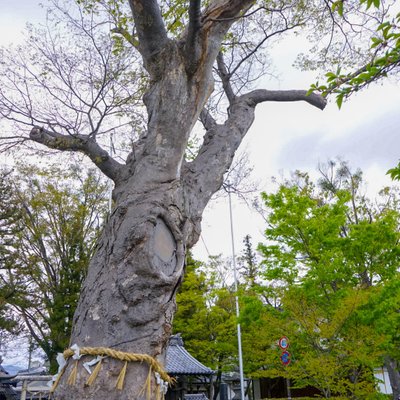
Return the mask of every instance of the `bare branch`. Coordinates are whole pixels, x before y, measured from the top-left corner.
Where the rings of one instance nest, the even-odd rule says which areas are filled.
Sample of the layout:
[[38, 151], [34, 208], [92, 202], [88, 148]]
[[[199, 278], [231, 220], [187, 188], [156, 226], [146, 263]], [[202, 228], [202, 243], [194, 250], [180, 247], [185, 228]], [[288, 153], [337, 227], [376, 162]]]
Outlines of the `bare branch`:
[[[76, 7], [65, 10], [57, 7], [50, 10], [46, 24], [38, 27], [29, 27], [26, 42], [16, 48], [0, 49], [0, 57], [3, 61], [0, 66], [0, 108], [1, 152], [25, 143], [33, 126], [42, 126], [51, 132], [61, 132], [72, 137], [89, 137], [105, 148], [109, 144], [106, 136], [112, 133], [118, 141], [118, 157], [125, 161], [126, 153], [119, 149], [126, 146], [136, 138], [136, 132], [141, 132], [144, 126], [143, 105], [141, 101], [144, 77], [142, 67], [136, 62], [140, 56], [136, 50], [130, 46], [121, 46], [115, 52], [113, 36], [106, 32], [101, 17], [92, 13], [84, 13]], [[9, 132], [18, 132], [19, 138], [15, 136]]]
[[40, 127], [34, 127], [31, 131], [30, 138], [34, 141], [50, 148], [62, 151], [76, 151], [81, 152], [88, 156], [97, 167], [108, 177], [114, 181], [117, 181], [120, 176], [123, 166], [116, 161], [92, 139], [86, 136], [80, 135], [71, 136], [69, 135], [64, 135], [44, 129]]
[[295, 24], [289, 27], [286, 23], [286, 26], [281, 29], [277, 30], [270, 34], [267, 34], [264, 30], [264, 38], [261, 40], [259, 42], [246, 56], [242, 58], [230, 73], [232, 76], [239, 69], [241, 65], [255, 55], [262, 47], [265, 42], [273, 37], [294, 29], [302, 25], [300, 24]]
[[223, 54], [220, 52], [217, 57], [217, 59], [218, 73], [221, 79], [223, 88], [230, 104], [231, 103], [235, 100], [235, 96], [230, 83], [230, 79], [231, 75], [227, 70], [225, 63], [224, 64]]
[[327, 103], [325, 98], [320, 95], [314, 93], [308, 94], [308, 92], [304, 90], [271, 90], [259, 89], [251, 92], [241, 97], [248, 99], [251, 103], [252, 102], [256, 105], [263, 102], [285, 102], [304, 101], [322, 110], [324, 109]]

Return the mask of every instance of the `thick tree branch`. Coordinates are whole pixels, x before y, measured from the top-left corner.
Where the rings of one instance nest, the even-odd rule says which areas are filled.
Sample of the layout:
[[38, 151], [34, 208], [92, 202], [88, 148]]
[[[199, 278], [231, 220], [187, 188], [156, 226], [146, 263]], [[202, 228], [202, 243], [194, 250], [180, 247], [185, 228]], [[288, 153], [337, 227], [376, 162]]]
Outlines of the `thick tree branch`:
[[236, 18], [243, 14], [250, 8], [254, 5], [254, 0], [232, 0], [226, 1], [214, 0], [210, 5], [206, 11], [205, 16], [206, 20], [210, 22], [221, 23], [229, 23], [230, 26], [234, 22]]
[[263, 102], [268, 102], [272, 101], [277, 102], [285, 102], [304, 101], [322, 110], [324, 109], [327, 103], [325, 98], [318, 94], [313, 93], [309, 94], [304, 90], [271, 90], [259, 89], [251, 92], [241, 97], [246, 98], [251, 102], [252, 102], [256, 105]]
[[187, 63], [187, 72], [191, 74], [195, 73], [201, 57], [201, 47], [199, 41], [199, 34], [201, 26], [201, 0], [190, 0], [189, 11], [189, 18], [188, 31], [185, 46], [185, 52]]
[[[202, 110], [201, 119], [207, 131], [204, 137], [204, 141], [195, 160], [185, 165], [185, 179], [189, 190], [198, 191], [193, 196], [205, 206], [213, 193], [217, 191], [222, 183], [223, 177], [230, 167], [236, 151], [252, 124], [257, 104], [268, 101], [280, 101], [284, 102], [305, 101], [321, 110], [326, 106], [326, 101], [322, 96], [313, 94], [307, 95], [307, 91], [299, 90], [279, 91], [255, 90], [237, 98], [231, 103], [229, 116], [224, 124], [217, 124], [214, 119], [210, 116], [206, 110]], [[194, 186], [191, 181], [196, 182]]]
[[245, 135], [249, 129], [254, 119], [255, 103], [251, 102], [244, 98], [237, 98], [231, 106], [229, 116], [224, 124], [218, 124], [213, 120], [207, 120], [207, 113], [204, 109], [202, 113], [203, 118], [207, 123], [206, 127], [207, 131], [202, 145], [197, 156], [194, 161], [185, 165], [183, 178], [186, 183], [187, 189], [196, 200], [200, 209], [204, 208], [213, 194], [219, 189], [222, 184], [224, 174], [230, 167], [235, 153]]
[[201, 12], [201, 0], [190, 0], [189, 11], [189, 24], [188, 33], [189, 31], [188, 37], [195, 36], [200, 28], [201, 24], [200, 19], [201, 15], [200, 10]]
[[99, 169], [108, 177], [114, 181], [117, 181], [121, 174], [123, 166], [115, 160], [103, 149], [99, 146], [97, 142], [91, 139], [86, 136], [80, 135], [73, 136], [65, 135], [50, 131], [40, 127], [34, 127], [30, 133], [31, 140], [46, 146], [52, 149], [63, 151], [74, 151], [81, 152], [88, 156]]
[[139, 50], [143, 58], [146, 68], [151, 72], [153, 68], [152, 63], [156, 57], [165, 46], [168, 41], [167, 33], [166, 30], [158, 3], [156, 0], [129, 0], [139, 40]]
[[202, 109], [200, 116], [200, 120], [204, 127], [207, 131], [211, 129], [217, 124], [215, 120], [211, 114], [209, 113], [208, 109], [204, 108]]
[[214, 63], [220, 49], [221, 41], [237, 17], [241, 15], [245, 12], [254, 4], [254, 0], [233, 0], [227, 1], [215, 0], [211, 2], [202, 14], [200, 11], [201, 0], [191, 0], [189, 12], [189, 24], [186, 36], [185, 51], [187, 62], [187, 72], [191, 74], [195, 73], [200, 66], [203, 71], [207, 71]]
[[217, 59], [218, 75], [220, 76], [222, 83], [223, 88], [226, 95], [230, 104], [234, 101], [235, 97], [232, 87], [230, 83], [231, 74], [229, 73], [227, 69], [223, 58], [223, 55], [220, 51], [217, 57]]

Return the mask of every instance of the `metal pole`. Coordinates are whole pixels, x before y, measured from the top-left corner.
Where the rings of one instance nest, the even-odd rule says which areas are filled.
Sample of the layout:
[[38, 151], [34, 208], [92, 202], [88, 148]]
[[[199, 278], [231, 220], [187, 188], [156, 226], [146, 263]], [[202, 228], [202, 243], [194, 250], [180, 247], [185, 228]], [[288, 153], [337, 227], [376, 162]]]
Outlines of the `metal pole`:
[[27, 389], [28, 383], [25, 379], [22, 384], [21, 396], [20, 399], [22, 400], [26, 400], [27, 393]]
[[[229, 206], [230, 218], [231, 242], [232, 248], [232, 262], [234, 274], [235, 295], [236, 315], [239, 320], [240, 314], [238, 296], [238, 291], [237, 272], [235, 254], [234, 238], [233, 221], [232, 207], [231, 200], [231, 188], [230, 184], [227, 185], [228, 191]], [[243, 369], [242, 349], [241, 340], [241, 329], [240, 324], [238, 321], [237, 326], [238, 351], [239, 359], [240, 384], [241, 390], [241, 400], [245, 400], [244, 378]]]
[[[109, 216], [111, 216], [112, 206], [112, 199], [113, 183], [111, 179], [109, 179], [109, 195], [108, 204], [109, 212]], [[109, 139], [110, 153], [110, 157], [113, 157], [113, 151], [114, 147], [113, 142], [113, 132], [111, 132], [110, 135]]]
[[292, 400], [291, 394], [290, 383], [290, 379], [288, 378], [286, 378], [287, 392], [288, 400]]
[[28, 371], [30, 372], [32, 361], [33, 344], [32, 340], [32, 336], [30, 336], [29, 341], [29, 345], [28, 352], [29, 350], [28, 363]]

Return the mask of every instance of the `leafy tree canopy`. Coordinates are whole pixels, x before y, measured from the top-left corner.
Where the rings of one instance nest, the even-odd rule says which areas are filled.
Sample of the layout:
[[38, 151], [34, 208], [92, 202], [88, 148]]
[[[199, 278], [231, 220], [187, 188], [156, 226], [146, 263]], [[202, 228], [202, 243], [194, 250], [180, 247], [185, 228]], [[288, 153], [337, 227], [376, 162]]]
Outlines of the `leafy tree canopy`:
[[[36, 345], [43, 350], [50, 362], [52, 371], [57, 369], [55, 357], [68, 346], [73, 317], [83, 280], [86, 275], [89, 260], [95, 248], [107, 211], [107, 187], [94, 172], [82, 176], [77, 169], [67, 173], [55, 167], [47, 170], [29, 166], [20, 166], [17, 173], [10, 176], [10, 196], [6, 204], [2, 203], [3, 207], [11, 204], [20, 210], [13, 242], [2, 266], [1, 277], [1, 291], [10, 293], [3, 298], [11, 314], [20, 320], [23, 328], [33, 339]], [[9, 328], [3, 324], [4, 329]]]
[[20, 230], [20, 222], [22, 215], [19, 207], [13, 200], [13, 186], [9, 171], [2, 170], [0, 173], [0, 312], [0, 330], [13, 333], [17, 331], [19, 327], [18, 320], [13, 315], [8, 304], [8, 299], [13, 296], [13, 289], [4, 285], [4, 272], [13, 265], [16, 261], [15, 247], [18, 241], [17, 236]]
[[[262, 273], [265, 296], [271, 296], [272, 300], [267, 301], [261, 296], [246, 301], [241, 318], [244, 325], [244, 335], [249, 353], [248, 367], [251, 374], [270, 377], [285, 376], [291, 378], [295, 387], [314, 386], [327, 398], [337, 395], [363, 399], [376, 395], [375, 383], [372, 369], [387, 362], [388, 357], [396, 360], [397, 354], [393, 349], [398, 345], [397, 327], [399, 290], [397, 282], [400, 256], [398, 223], [399, 219], [398, 192], [395, 188], [382, 190], [375, 203], [370, 202], [362, 192], [362, 171], [352, 171], [345, 162], [332, 162], [320, 167], [320, 179], [314, 184], [307, 174], [296, 172], [292, 180], [284, 182], [275, 193], [263, 194], [267, 210], [266, 243], [259, 246], [263, 258]], [[292, 361], [286, 369], [279, 362], [280, 351], [276, 341], [283, 335], [290, 337]], [[261, 332], [260, 341], [251, 345], [255, 332]]]
[[182, 334], [186, 348], [202, 362], [206, 365], [220, 372], [230, 369], [237, 361], [235, 321], [234, 302], [232, 287], [226, 285], [222, 276], [216, 273], [215, 264], [221, 265], [223, 262], [220, 257], [213, 257], [208, 265], [194, 260], [189, 256], [185, 277], [177, 297], [177, 312], [173, 323], [174, 332]]

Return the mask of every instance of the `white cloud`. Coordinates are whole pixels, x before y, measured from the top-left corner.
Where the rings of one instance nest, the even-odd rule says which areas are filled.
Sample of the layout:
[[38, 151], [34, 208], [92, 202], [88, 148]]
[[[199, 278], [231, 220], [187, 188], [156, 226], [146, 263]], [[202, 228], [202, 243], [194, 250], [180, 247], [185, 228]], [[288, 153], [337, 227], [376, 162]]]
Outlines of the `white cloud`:
[[0, 27], [0, 45], [4, 45], [6, 46], [12, 43], [16, 44], [22, 41], [23, 37], [22, 33], [27, 23], [36, 23], [40, 21], [44, 18], [44, 12], [43, 8], [39, 6], [39, 2], [31, 0], [18, 0], [17, 2], [12, 0], [1, 0]]

